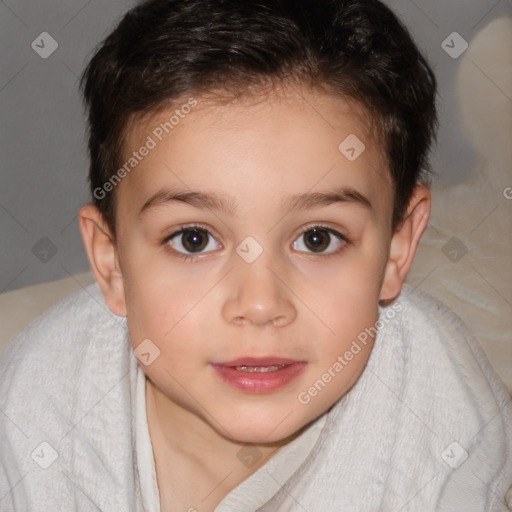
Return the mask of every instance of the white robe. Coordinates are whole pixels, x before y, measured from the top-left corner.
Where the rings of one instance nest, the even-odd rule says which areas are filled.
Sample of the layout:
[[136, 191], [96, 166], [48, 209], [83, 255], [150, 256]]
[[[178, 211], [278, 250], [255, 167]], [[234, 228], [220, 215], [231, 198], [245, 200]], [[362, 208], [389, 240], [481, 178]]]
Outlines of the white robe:
[[[268, 512], [413, 511], [494, 512], [512, 510], [512, 399], [490, 366], [479, 345], [456, 315], [432, 297], [406, 284], [394, 304], [401, 303], [402, 310], [381, 326], [367, 366], [352, 389], [302, 433], [232, 491], [218, 505], [215, 512]], [[96, 283], [62, 300], [27, 327], [0, 356], [0, 512], [54, 511], [160, 512], [156, 474], [145, 409], [145, 376], [131, 348], [125, 319], [110, 313]], [[200, 496], [190, 509], [202, 512]], [[392, 305], [378, 308], [383, 319]]]

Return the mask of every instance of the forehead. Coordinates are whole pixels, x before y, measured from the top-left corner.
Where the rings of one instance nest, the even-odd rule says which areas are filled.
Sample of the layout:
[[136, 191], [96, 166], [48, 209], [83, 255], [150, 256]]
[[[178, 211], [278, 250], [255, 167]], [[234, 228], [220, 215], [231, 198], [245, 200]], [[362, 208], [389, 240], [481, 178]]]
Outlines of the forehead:
[[196, 191], [215, 191], [225, 196], [235, 210], [241, 207], [248, 209], [247, 198], [252, 197], [251, 207], [258, 208], [257, 198], [266, 198], [268, 207], [282, 205], [284, 195], [296, 194], [328, 188], [337, 188], [342, 185], [371, 198], [372, 205], [381, 212], [389, 210], [392, 193], [392, 187], [382, 146], [371, 129], [371, 121], [357, 105], [344, 99], [310, 91], [290, 88], [258, 99], [248, 97], [222, 104], [203, 97], [186, 98], [141, 120], [134, 122], [125, 142], [123, 156], [126, 161], [144, 146], [152, 148], [139, 160], [133, 171], [124, 179], [119, 188], [120, 204], [129, 200], [130, 209], [142, 208], [150, 196], [169, 186]]

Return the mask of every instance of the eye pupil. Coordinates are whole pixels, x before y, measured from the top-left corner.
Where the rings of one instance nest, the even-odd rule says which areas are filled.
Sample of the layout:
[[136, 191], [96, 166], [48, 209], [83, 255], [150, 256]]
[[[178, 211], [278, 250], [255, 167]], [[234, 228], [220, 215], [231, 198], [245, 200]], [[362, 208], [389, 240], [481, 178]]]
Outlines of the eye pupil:
[[188, 229], [182, 233], [182, 237], [183, 245], [187, 251], [202, 250], [207, 243], [207, 237], [205, 236], [206, 232], [202, 230], [196, 229]]
[[320, 252], [326, 248], [329, 244], [329, 238], [328, 234], [326, 230], [322, 230], [315, 228], [308, 231], [309, 235], [306, 236], [306, 244], [311, 250]]

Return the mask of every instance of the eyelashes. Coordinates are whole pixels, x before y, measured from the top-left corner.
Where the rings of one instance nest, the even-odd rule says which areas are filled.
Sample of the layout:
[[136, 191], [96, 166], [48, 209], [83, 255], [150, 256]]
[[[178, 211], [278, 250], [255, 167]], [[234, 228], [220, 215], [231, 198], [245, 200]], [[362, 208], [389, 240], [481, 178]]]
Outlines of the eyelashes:
[[[215, 242], [210, 244], [209, 238], [215, 239], [213, 235], [206, 229], [198, 225], [193, 224], [185, 226], [181, 226], [179, 230], [175, 231], [163, 239], [161, 243], [171, 254], [187, 262], [193, 262], [198, 260], [200, 255], [203, 255], [215, 249]], [[302, 240], [307, 235], [307, 244], [312, 243], [315, 249], [321, 249], [317, 251], [308, 252], [306, 244], [302, 244], [307, 250], [299, 250], [299, 252], [304, 252], [324, 258], [338, 256], [351, 241], [346, 236], [335, 230], [327, 226], [320, 224], [313, 224], [303, 229], [292, 245], [296, 248], [297, 241]], [[336, 250], [325, 253], [325, 249], [331, 247], [336, 240], [339, 246]], [[185, 251], [193, 251], [199, 248], [201, 252], [181, 252], [179, 245]], [[172, 246], [170, 242], [173, 242], [178, 248]]]
[[181, 244], [185, 248], [183, 244], [184, 235], [190, 233], [195, 235], [186, 239], [187, 246], [192, 240], [192, 245], [197, 245], [197, 240], [201, 237], [205, 238], [209, 236], [214, 237], [208, 230], [196, 225], [191, 225], [187, 227], [183, 227], [166, 237], [162, 242], [172, 254], [186, 261], [195, 261], [199, 258], [199, 254], [204, 254], [203, 252], [195, 254], [182, 253], [169, 245], [170, 241], [176, 238]]

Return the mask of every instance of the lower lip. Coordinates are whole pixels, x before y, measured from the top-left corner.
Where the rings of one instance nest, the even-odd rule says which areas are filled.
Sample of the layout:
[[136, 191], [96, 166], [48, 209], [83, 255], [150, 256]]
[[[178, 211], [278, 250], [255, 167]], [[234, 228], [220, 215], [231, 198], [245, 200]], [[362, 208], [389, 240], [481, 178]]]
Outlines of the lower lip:
[[293, 380], [305, 367], [307, 363], [303, 362], [299, 362], [287, 365], [279, 370], [268, 372], [245, 372], [232, 367], [217, 365], [213, 365], [214, 368], [225, 382], [234, 387], [246, 392], [257, 393], [261, 393], [273, 391], [284, 386]]

